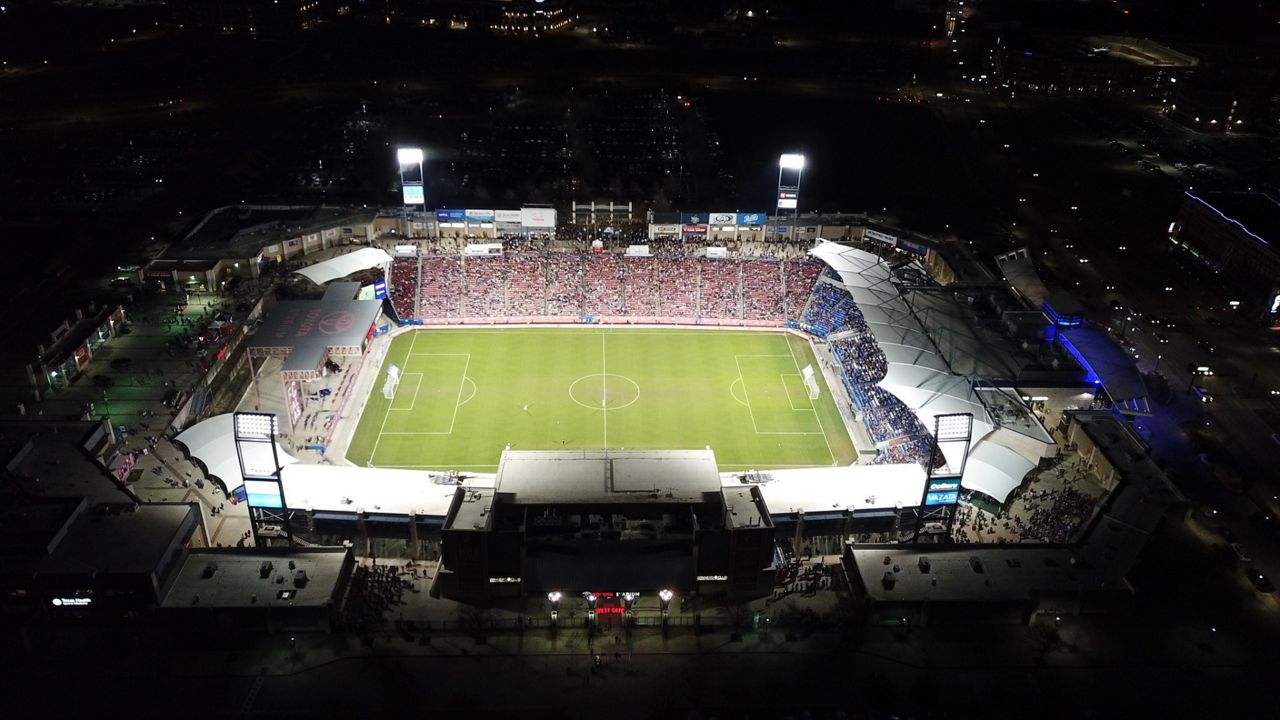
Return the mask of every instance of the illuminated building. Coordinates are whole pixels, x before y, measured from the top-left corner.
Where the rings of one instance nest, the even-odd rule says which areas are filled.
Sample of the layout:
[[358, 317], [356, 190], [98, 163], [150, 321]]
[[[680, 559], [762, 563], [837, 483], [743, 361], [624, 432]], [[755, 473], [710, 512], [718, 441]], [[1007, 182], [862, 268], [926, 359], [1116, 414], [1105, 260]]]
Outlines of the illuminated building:
[[578, 17], [566, 8], [563, 3], [556, 0], [503, 0], [499, 19], [490, 27], [493, 31], [504, 34], [523, 35], [535, 35], [563, 31], [571, 28]]

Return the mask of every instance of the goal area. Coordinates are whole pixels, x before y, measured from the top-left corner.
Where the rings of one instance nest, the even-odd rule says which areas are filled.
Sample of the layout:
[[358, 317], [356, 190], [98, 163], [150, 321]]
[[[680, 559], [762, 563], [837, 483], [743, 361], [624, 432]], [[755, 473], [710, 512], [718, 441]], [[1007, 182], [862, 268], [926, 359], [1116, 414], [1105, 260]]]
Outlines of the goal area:
[[820, 395], [820, 390], [815, 376], [815, 372], [811, 363], [802, 370], [802, 376], [804, 384], [808, 391], [808, 396], [810, 400], [816, 400]]
[[394, 398], [400, 379], [400, 369], [395, 365], [391, 363], [388, 367], [388, 373], [382, 389], [384, 398], [389, 400]]

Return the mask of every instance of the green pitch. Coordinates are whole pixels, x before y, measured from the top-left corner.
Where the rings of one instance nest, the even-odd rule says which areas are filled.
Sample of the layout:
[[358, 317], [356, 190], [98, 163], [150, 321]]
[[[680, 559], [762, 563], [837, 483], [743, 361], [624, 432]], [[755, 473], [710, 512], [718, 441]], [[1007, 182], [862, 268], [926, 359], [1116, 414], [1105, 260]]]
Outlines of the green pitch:
[[[365, 406], [346, 457], [357, 465], [493, 472], [505, 445], [521, 450], [574, 449], [696, 449], [711, 445], [723, 470], [851, 464], [856, 455], [820, 372], [821, 397], [812, 402], [801, 380], [801, 367], [816, 363], [806, 340], [783, 333], [676, 330], [585, 329], [426, 329], [395, 337]], [[384, 399], [383, 388], [389, 364], [399, 366], [402, 378], [392, 400]]]

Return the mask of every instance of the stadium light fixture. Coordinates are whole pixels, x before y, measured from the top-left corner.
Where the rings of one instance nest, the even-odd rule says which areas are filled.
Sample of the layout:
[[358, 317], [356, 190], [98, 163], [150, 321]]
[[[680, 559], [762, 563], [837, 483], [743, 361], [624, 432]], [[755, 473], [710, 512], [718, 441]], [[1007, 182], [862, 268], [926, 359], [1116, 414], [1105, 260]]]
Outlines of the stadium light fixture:
[[562, 596], [561, 592], [557, 591], [552, 591], [547, 594], [548, 599], [553, 605], [557, 603], [561, 600]]
[[781, 154], [779, 161], [779, 167], [785, 169], [804, 170], [806, 157], [801, 154]]
[[421, 148], [402, 147], [397, 149], [397, 156], [398, 162], [402, 165], [409, 165], [422, 163], [424, 159], [424, 154]]
[[273, 413], [234, 413], [234, 428], [235, 436], [239, 439], [269, 440], [275, 437], [279, 432], [278, 417]]
[[665, 604], [670, 603], [674, 596], [674, 594], [671, 590], [663, 588], [659, 591], [658, 595], [661, 601]]

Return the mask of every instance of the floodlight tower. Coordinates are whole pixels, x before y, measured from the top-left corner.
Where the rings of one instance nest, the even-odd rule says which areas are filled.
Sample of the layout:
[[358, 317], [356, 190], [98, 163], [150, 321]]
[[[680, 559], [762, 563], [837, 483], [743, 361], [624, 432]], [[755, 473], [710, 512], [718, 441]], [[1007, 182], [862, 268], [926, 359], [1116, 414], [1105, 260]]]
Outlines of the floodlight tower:
[[289, 546], [293, 546], [293, 537], [288, 506], [284, 495], [276, 444], [279, 429], [278, 418], [274, 413], [248, 412], [234, 412], [233, 427], [236, 451], [245, 488], [246, 502], [249, 508], [250, 526], [255, 545], [263, 547], [261, 529], [267, 525], [278, 525], [282, 527]]
[[789, 209], [794, 211], [793, 216], [792, 234], [795, 238], [795, 226], [798, 221], [798, 202], [801, 176], [806, 163], [806, 158], [803, 154], [787, 153], [781, 155], [779, 159], [779, 173], [777, 199], [775, 214], [775, 241], [778, 234], [777, 229], [781, 211]]
[[[413, 147], [398, 147], [397, 154], [403, 201], [404, 206], [421, 205], [424, 216], [426, 212], [425, 194], [424, 153], [421, 148]], [[415, 165], [417, 169], [416, 180], [411, 177], [407, 182], [405, 177], [406, 169], [412, 170]]]

